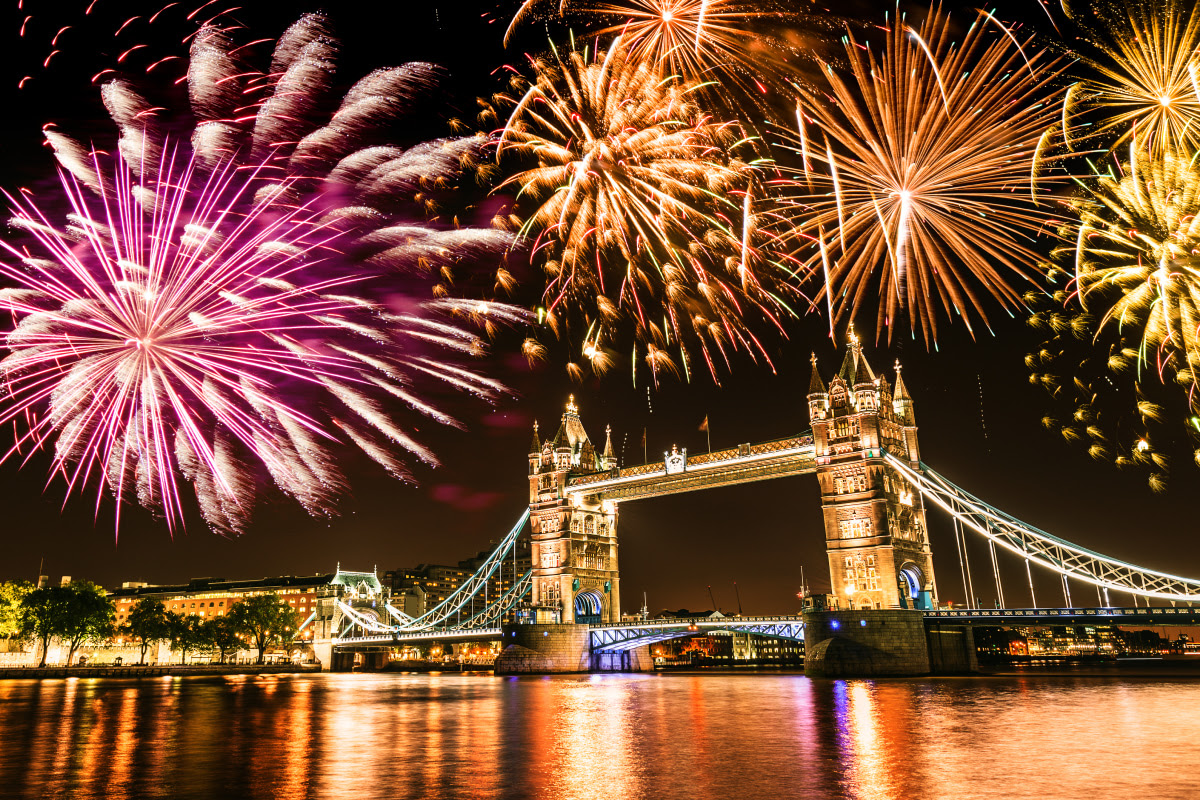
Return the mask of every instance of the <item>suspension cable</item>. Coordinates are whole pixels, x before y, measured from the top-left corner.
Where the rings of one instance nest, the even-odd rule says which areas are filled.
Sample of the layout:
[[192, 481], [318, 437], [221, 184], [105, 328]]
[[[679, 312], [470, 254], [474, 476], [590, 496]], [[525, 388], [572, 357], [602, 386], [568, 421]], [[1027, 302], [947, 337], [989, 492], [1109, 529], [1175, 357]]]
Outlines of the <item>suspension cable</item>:
[[994, 541], [989, 540], [989, 546], [991, 559], [993, 570], [993, 575], [997, 591], [997, 600], [1000, 608], [1005, 608], [1003, 592], [996, 554], [995, 545]]
[[1030, 592], [1031, 598], [1031, 608], [1037, 608], [1036, 594], [1035, 593], [1030, 563], [1029, 559], [1025, 558], [1025, 564]]

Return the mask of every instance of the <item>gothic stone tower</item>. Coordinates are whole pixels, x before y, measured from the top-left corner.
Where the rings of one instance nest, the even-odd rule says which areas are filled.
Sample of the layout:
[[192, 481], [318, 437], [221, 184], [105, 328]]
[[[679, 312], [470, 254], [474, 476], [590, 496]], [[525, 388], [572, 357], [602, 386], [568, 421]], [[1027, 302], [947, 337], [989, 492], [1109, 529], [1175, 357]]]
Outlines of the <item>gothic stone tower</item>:
[[913, 405], [897, 367], [894, 393], [885, 376], [876, 376], [863, 355], [859, 341], [853, 334], [841, 369], [826, 386], [819, 373], [815, 354], [808, 400], [822, 500], [832, 591], [844, 608], [912, 608], [925, 598], [936, 604], [933, 567], [922, 496], [883, 461], [883, 449], [915, 466], [920, 462]]
[[597, 455], [582, 424], [572, 395], [555, 438], [539, 442], [536, 422], [529, 458], [530, 504], [533, 573], [532, 599], [537, 623], [616, 622], [620, 620], [619, 586], [616, 536], [617, 504], [594, 502], [576, 495], [574, 499], [566, 496], [565, 489], [570, 477], [616, 468], [610, 430], [603, 453]]

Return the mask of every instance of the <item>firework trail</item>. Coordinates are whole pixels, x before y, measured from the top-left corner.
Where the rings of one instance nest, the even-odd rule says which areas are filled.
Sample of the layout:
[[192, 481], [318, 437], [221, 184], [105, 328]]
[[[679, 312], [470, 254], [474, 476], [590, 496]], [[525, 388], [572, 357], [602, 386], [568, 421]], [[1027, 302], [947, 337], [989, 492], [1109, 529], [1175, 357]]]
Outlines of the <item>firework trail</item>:
[[[635, 381], [640, 358], [644, 358], [656, 381], [662, 372], [688, 375], [697, 356], [715, 379], [733, 350], [770, 360], [756, 332], [760, 324], [779, 333], [779, 317], [792, 314], [786, 302], [785, 271], [769, 257], [761, 224], [769, 209], [756, 192], [757, 171], [737, 158], [744, 137], [738, 124], [712, 121], [693, 101], [693, 85], [676, 78], [663, 78], [651, 64], [631, 57], [618, 40], [591, 59], [579, 51], [535, 62], [535, 80], [509, 101], [513, 107], [498, 145], [498, 157], [531, 166], [511, 174], [505, 184], [518, 189], [517, 210], [536, 255], [545, 259], [545, 320], [558, 334], [580, 345], [584, 361], [597, 373], [607, 370], [617, 352], [632, 352]], [[573, 361], [568, 369], [578, 378], [583, 368]]]
[[1153, 431], [1181, 416], [1200, 457], [1200, 430], [1197, 426], [1200, 399], [1197, 395], [1197, 371], [1200, 367], [1200, 274], [1194, 254], [1200, 250], [1200, 175], [1191, 159], [1168, 152], [1155, 156], [1136, 150], [1134, 159], [1122, 165], [1124, 177], [1097, 176], [1085, 195], [1074, 202], [1080, 219], [1074, 234], [1076, 247], [1060, 252], [1060, 261], [1073, 261], [1073, 274], [1057, 271], [1068, 278], [1052, 304], [1042, 301], [1029, 322], [1047, 338], [1040, 350], [1026, 358], [1034, 381], [1042, 384], [1073, 410], [1066, 423], [1050, 418], [1048, 425], [1059, 428], [1066, 439], [1087, 442], [1093, 457], [1152, 468], [1151, 487], [1163, 487], [1167, 459], [1154, 445]]
[[1071, 86], [1063, 100], [1063, 121], [1073, 146], [1101, 140], [1114, 149], [1132, 141], [1151, 149], [1156, 155], [1172, 151], [1193, 151], [1200, 141], [1200, 7], [1168, 0], [1153, 0], [1147, 3], [1124, 5], [1117, 11], [1097, 6], [1095, 17], [1101, 23], [1094, 29], [1085, 29], [1083, 41], [1091, 45], [1089, 53], [1074, 53], [1089, 76]]
[[902, 16], [885, 27], [882, 51], [848, 32], [844, 40], [848, 74], [826, 63], [822, 85], [803, 87], [790, 140], [802, 166], [795, 172], [795, 217], [802, 261], [822, 282], [833, 323], [853, 317], [868, 304], [876, 308], [877, 331], [893, 336], [905, 313], [913, 333], [919, 327], [927, 344], [936, 341], [940, 315], [961, 316], [969, 327], [974, 314], [986, 321], [989, 300], [1009, 309], [1021, 301], [1014, 282], [1026, 279], [1039, 258], [1028, 242], [1046, 223], [1045, 205], [1039, 211], [1037, 180], [1058, 116], [1052, 87], [1058, 67], [1042, 53], [1031, 53], [989, 14], [983, 13], [958, 41], [948, 14], [933, 9], [917, 29]]
[[458, 425], [427, 397], [433, 384], [495, 398], [503, 387], [444, 358], [446, 350], [477, 354], [482, 344], [459, 324], [472, 319], [492, 325], [521, 318], [511, 307], [443, 297], [434, 301], [396, 294], [402, 275], [425, 286], [461, 259], [497, 257], [510, 246], [511, 236], [491, 229], [440, 229], [426, 221], [426, 207], [452, 188], [483, 142], [478, 136], [429, 142], [406, 148], [378, 142], [436, 82], [437, 68], [416, 63], [371, 73], [339, 99], [333, 91], [336, 45], [319, 16], [307, 16], [278, 40], [268, 72], [253, 71], [224, 30], [202, 28], [191, 46], [188, 86], [194, 128], [189, 146], [170, 135], [152, 103], [123, 80], [105, 84], [102, 97], [120, 132], [116, 155], [108, 156], [53, 130], [47, 134], [62, 167], [63, 224], [24, 199], [12, 198], [15, 228], [29, 239], [2, 244], [9, 257], [0, 269], [13, 285], [0, 294], [0, 307], [15, 317], [0, 367], [6, 398], [1, 420], [27, 426], [9, 456], [53, 444], [54, 467], [72, 492], [93, 488], [160, 513], [173, 528], [185, 519], [184, 486], [190, 482], [205, 521], [218, 532], [241, 533], [263, 485], [272, 482], [314, 515], [329, 515], [347, 487], [338, 463], [351, 448], [363, 452], [400, 480], [411, 479], [403, 452], [434, 465], [436, 456], [412, 436], [405, 415]]

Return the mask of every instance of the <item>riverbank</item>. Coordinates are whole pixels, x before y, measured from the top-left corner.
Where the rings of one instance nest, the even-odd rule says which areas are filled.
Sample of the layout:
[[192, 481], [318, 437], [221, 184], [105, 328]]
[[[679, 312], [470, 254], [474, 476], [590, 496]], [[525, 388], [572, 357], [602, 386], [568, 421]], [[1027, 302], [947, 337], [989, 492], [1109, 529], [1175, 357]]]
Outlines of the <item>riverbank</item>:
[[319, 664], [266, 664], [262, 665], [246, 664], [177, 665], [122, 665], [22, 667], [0, 667], [0, 679], [121, 678], [139, 678], [169, 676], [201, 676], [250, 675], [296, 673], [318, 673], [322, 670]]

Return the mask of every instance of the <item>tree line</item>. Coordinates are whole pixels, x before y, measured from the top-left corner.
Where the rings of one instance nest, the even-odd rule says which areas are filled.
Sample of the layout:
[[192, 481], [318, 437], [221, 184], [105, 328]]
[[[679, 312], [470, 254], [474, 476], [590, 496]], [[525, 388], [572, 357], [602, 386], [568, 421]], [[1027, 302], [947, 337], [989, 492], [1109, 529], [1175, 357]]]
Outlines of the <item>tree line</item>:
[[167, 641], [172, 652], [178, 652], [183, 664], [189, 653], [206, 651], [216, 653], [221, 664], [231, 654], [246, 646], [258, 649], [257, 663], [262, 664], [267, 647], [293, 641], [300, 623], [298, 613], [277, 595], [272, 593], [251, 596], [235, 604], [223, 615], [207, 617], [191, 616], [170, 611], [160, 600], [142, 597], [131, 607], [127, 620], [117, 625], [115, 605], [101, 587], [87, 581], [73, 581], [61, 586], [35, 588], [26, 581], [0, 582], [0, 638], [39, 645], [41, 654], [39, 665], [45, 667], [49, 644], [56, 639], [68, 649], [68, 667], [81, 646], [107, 644], [117, 638], [128, 640], [140, 649], [139, 664], [144, 664], [147, 651], [154, 645]]

